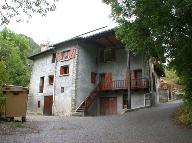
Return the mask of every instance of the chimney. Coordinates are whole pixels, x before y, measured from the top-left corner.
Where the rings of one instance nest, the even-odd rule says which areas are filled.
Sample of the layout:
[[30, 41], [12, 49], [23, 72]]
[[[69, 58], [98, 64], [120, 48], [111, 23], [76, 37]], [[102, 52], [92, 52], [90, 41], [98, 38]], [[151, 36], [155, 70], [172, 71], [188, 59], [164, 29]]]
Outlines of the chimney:
[[48, 43], [44, 43], [40, 45], [41, 51], [42, 52], [48, 50], [49, 44]]

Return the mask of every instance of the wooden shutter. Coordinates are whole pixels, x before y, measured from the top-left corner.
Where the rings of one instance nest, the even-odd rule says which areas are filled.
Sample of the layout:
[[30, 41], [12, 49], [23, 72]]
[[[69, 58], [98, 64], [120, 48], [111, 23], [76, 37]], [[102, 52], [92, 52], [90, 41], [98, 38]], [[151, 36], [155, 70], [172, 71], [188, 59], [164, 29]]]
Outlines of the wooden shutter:
[[106, 73], [105, 76], [105, 88], [107, 89], [111, 89], [112, 87], [112, 73]]
[[114, 48], [110, 49], [113, 51], [111, 51], [112, 57], [112, 61], [115, 61], [116, 59], [116, 49]]
[[131, 87], [134, 88], [136, 87], [136, 83], [135, 70], [131, 70]]

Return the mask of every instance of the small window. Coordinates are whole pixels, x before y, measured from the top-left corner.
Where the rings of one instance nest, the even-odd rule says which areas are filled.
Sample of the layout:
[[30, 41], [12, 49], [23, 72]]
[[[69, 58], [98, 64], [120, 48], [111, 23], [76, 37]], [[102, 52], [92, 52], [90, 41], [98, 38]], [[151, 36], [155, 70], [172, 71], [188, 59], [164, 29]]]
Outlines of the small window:
[[38, 101], [38, 108], [40, 108], [40, 101]]
[[54, 80], [54, 76], [52, 75], [51, 75], [47, 78], [49, 78], [49, 85], [53, 85]]
[[94, 84], [96, 83], [96, 78], [97, 74], [95, 72], [91, 72], [91, 83], [95, 83]]
[[44, 87], [44, 77], [40, 77], [39, 92], [39, 93], [43, 93]]
[[53, 53], [52, 56], [52, 63], [55, 63], [56, 55], [56, 53]]
[[104, 51], [104, 61], [107, 62], [112, 61], [112, 50], [111, 49], [107, 49], [105, 50]]
[[67, 65], [65, 66], [61, 66], [60, 69], [60, 75], [69, 75], [69, 66]]
[[109, 49], [105, 49], [100, 51], [100, 62], [108, 62], [115, 61], [116, 55], [116, 49], [115, 48], [111, 48]]
[[64, 93], [64, 87], [61, 87], [61, 93]]

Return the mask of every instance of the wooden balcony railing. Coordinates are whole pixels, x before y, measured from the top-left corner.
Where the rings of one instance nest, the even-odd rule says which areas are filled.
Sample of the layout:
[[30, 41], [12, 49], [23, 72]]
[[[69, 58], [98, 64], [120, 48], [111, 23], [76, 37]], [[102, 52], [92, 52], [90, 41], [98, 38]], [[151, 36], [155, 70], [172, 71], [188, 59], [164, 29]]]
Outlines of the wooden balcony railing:
[[[128, 87], [128, 81], [126, 80], [115, 80], [111, 82], [101, 82], [100, 85], [100, 91], [115, 90], [123, 89], [127, 89]], [[149, 87], [148, 80], [145, 78], [142, 78], [138, 79], [132, 79], [131, 82], [131, 89], [147, 89]]]

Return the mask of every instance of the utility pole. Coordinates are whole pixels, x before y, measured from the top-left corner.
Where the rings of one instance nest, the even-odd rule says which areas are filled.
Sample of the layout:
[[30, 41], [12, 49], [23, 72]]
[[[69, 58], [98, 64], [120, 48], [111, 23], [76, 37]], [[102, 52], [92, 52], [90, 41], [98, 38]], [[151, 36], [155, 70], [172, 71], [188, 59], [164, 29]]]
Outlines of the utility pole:
[[130, 65], [130, 51], [127, 47], [127, 74], [128, 78], [127, 76], [128, 84], [128, 99], [127, 97], [128, 103], [128, 109], [131, 109], [131, 78]]

